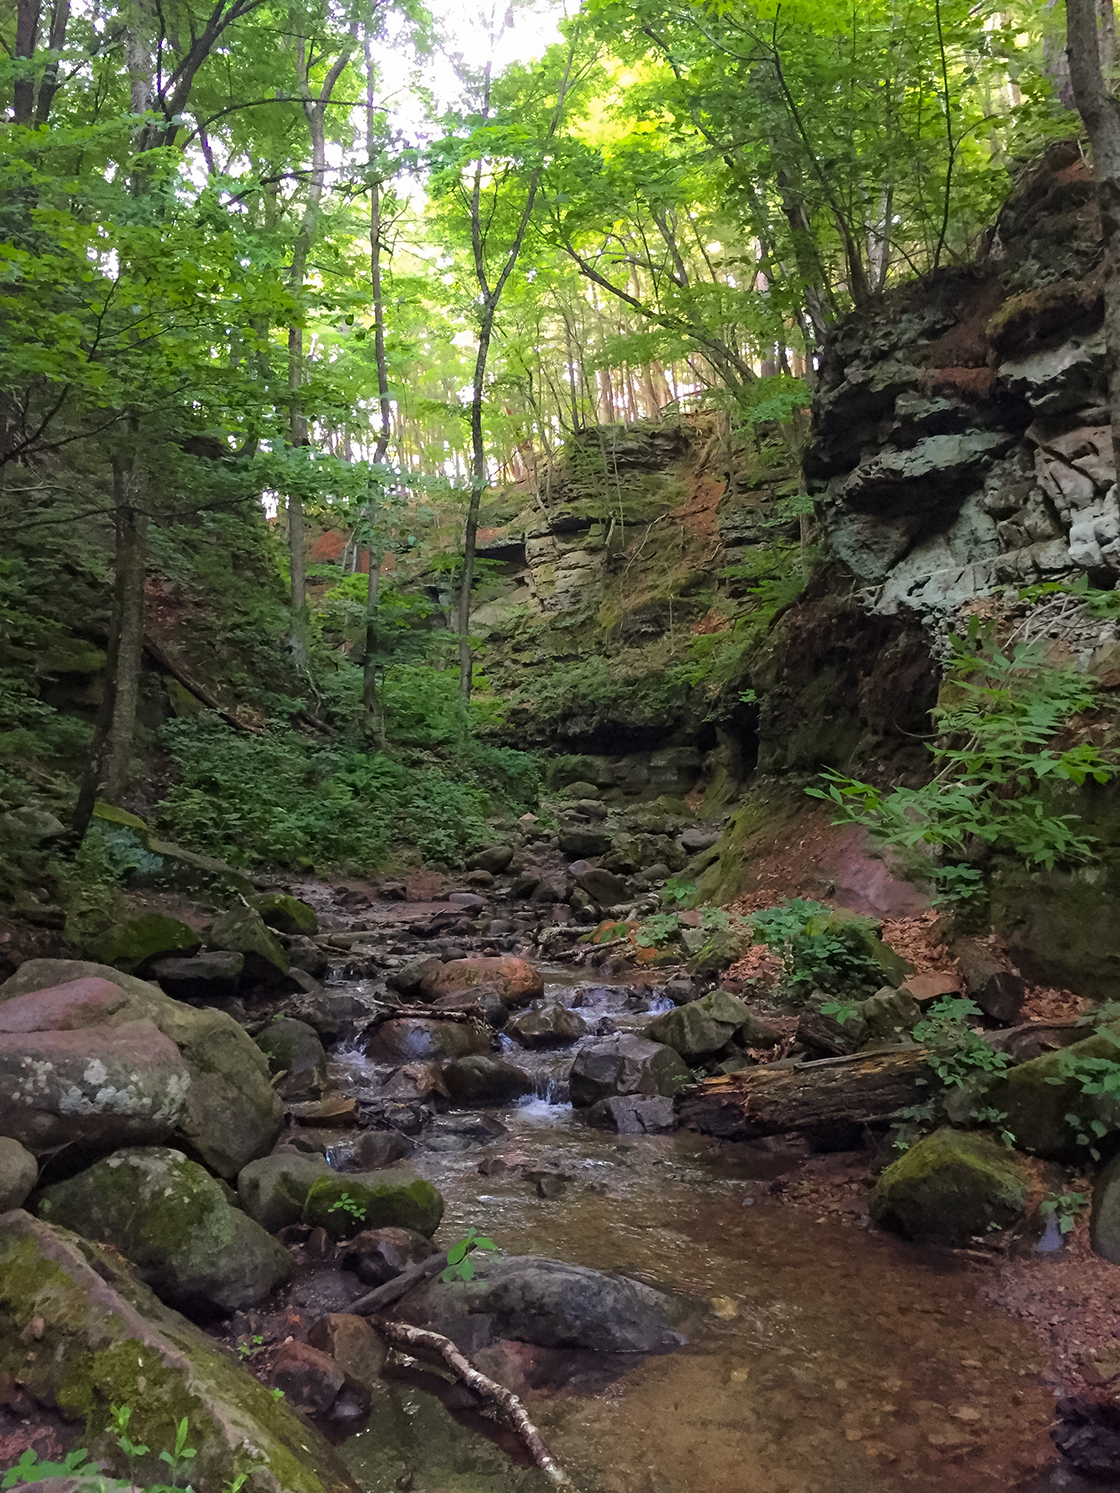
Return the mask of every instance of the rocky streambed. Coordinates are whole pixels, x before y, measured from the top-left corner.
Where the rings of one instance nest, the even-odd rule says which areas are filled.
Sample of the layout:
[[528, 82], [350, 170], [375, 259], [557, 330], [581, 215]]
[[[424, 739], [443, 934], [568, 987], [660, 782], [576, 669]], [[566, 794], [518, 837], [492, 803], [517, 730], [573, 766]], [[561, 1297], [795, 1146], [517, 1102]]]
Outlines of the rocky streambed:
[[[500, 1247], [469, 1284], [428, 1282], [392, 1309], [397, 1317], [446, 1331], [483, 1371], [521, 1396], [577, 1487], [610, 1493], [827, 1493], [914, 1488], [1036, 1492], [1082, 1485], [1054, 1456], [1054, 1395], [1068, 1386], [1036, 1331], [993, 1303], [1001, 1253], [923, 1248], [869, 1226], [867, 1189], [875, 1137], [857, 1127], [828, 1146], [819, 1135], [722, 1139], [679, 1128], [672, 1093], [692, 1075], [675, 1049], [647, 1040], [650, 1023], [682, 1010], [717, 1026], [734, 1015], [677, 970], [639, 969], [610, 950], [592, 956], [551, 909], [512, 904], [500, 931], [463, 903], [381, 901], [348, 889], [298, 888], [317, 903], [323, 930], [281, 937], [313, 970], [283, 989], [277, 981], [213, 993], [212, 970], [163, 970], [188, 1005], [110, 967], [25, 967], [0, 993], [9, 1044], [34, 1037], [58, 1069], [63, 1049], [81, 1054], [83, 1080], [127, 1037], [138, 1074], [148, 1061], [189, 1077], [179, 1113], [58, 1084], [5, 1111], [6, 1127], [39, 1153], [40, 1183], [6, 1219], [0, 1250], [1, 1448], [65, 1446], [99, 1410], [98, 1376], [141, 1417], [156, 1406], [167, 1423], [188, 1411], [212, 1458], [205, 1487], [219, 1487], [237, 1446], [254, 1446], [269, 1466], [249, 1487], [492, 1493], [548, 1486], [520, 1444], [472, 1393], [429, 1364], [393, 1354], [351, 1309], [367, 1292], [474, 1228]], [[108, 1372], [122, 1342], [140, 1342], [141, 1374]], [[169, 1365], [186, 1354], [194, 1365], [185, 1382]]]

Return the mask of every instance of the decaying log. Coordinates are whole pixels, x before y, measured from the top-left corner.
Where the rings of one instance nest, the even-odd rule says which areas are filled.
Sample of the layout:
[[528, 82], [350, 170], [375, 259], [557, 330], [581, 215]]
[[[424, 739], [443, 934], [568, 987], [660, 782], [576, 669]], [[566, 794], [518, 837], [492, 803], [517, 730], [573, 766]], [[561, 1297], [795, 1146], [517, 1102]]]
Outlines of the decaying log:
[[464, 1384], [496, 1407], [502, 1418], [519, 1437], [538, 1466], [561, 1493], [573, 1493], [571, 1481], [549, 1451], [520, 1399], [508, 1389], [476, 1370], [450, 1339], [436, 1332], [402, 1323], [377, 1319], [372, 1325], [394, 1346], [437, 1354]]
[[763, 1065], [707, 1080], [677, 1101], [682, 1125], [723, 1139], [742, 1140], [828, 1128], [834, 1125], [888, 1120], [900, 1110], [928, 1098], [931, 1075], [924, 1048], [898, 1047], [870, 1053], [811, 1062]]

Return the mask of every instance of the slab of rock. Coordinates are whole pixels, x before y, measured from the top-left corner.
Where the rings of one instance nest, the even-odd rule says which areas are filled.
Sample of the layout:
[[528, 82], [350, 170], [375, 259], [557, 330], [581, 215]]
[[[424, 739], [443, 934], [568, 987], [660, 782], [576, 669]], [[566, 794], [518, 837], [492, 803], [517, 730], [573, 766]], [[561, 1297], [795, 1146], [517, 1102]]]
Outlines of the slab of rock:
[[505, 1026], [506, 1033], [524, 1047], [532, 1049], [567, 1045], [587, 1035], [589, 1029], [581, 1017], [558, 1003], [548, 1005], [535, 1001], [530, 1007], [510, 1019]]
[[37, 1209], [43, 1219], [99, 1243], [112, 1245], [135, 1265], [140, 1276], [164, 1301], [193, 1316], [224, 1315], [256, 1305], [291, 1274], [292, 1258], [259, 1224], [228, 1202], [220, 1184], [196, 1163], [174, 1150], [156, 1147], [122, 1149], [74, 1177], [43, 1190]]
[[670, 1132], [678, 1126], [672, 1097], [657, 1096], [627, 1095], [616, 1096], [598, 1101], [585, 1112], [584, 1118], [591, 1125], [622, 1134], [652, 1134]]
[[881, 1173], [870, 1203], [873, 1219], [919, 1242], [960, 1245], [973, 1236], [984, 1236], [992, 1227], [1008, 1228], [1024, 1217], [1031, 1186], [1031, 1176], [1015, 1153], [982, 1135], [943, 1127], [914, 1145]]
[[622, 1035], [583, 1047], [577, 1055], [569, 1075], [571, 1102], [577, 1108], [588, 1107], [602, 1099], [631, 1094], [672, 1096], [691, 1080], [692, 1075], [678, 1053], [670, 1047], [630, 1035]]
[[96, 962], [114, 966], [127, 973], [142, 973], [155, 960], [167, 955], [192, 956], [201, 948], [201, 938], [189, 925], [163, 914], [152, 913], [109, 927], [87, 946], [89, 957]]
[[245, 962], [242, 955], [228, 952], [207, 952], [188, 958], [161, 958], [150, 965], [150, 977], [173, 999], [202, 1004], [227, 1002], [237, 996]]
[[348, 1242], [342, 1258], [346, 1268], [354, 1271], [365, 1284], [372, 1286], [383, 1284], [401, 1274], [407, 1269], [429, 1257], [434, 1251], [430, 1240], [418, 1232], [404, 1228], [387, 1228], [364, 1230]]
[[235, 905], [214, 921], [207, 936], [210, 949], [239, 953], [244, 956], [246, 976], [267, 983], [273, 983], [289, 973], [290, 965], [288, 953], [256, 909], [243, 902]]
[[296, 897], [280, 892], [272, 892], [251, 896], [245, 900], [260, 914], [263, 922], [269, 927], [283, 934], [312, 936], [319, 931], [318, 917], [313, 908]]
[[397, 1018], [382, 1022], [370, 1031], [366, 1044], [366, 1054], [372, 1061], [403, 1064], [435, 1059], [451, 1059], [489, 1051], [490, 1041], [488, 1034], [479, 1030], [472, 1022], [427, 1020], [423, 1018]]
[[405, 1168], [391, 1170], [324, 1176], [312, 1185], [306, 1200], [303, 1221], [314, 1228], [321, 1227], [336, 1241], [349, 1239], [370, 1228], [395, 1227], [410, 1229], [429, 1237], [436, 1231], [443, 1213], [443, 1199], [433, 1185]]
[[644, 1031], [649, 1041], [667, 1044], [688, 1061], [696, 1063], [725, 1047], [735, 1034], [749, 1019], [750, 1011], [744, 1002], [724, 990], [716, 990], [710, 994], [689, 1002], [655, 1019]]
[[[478, 1261], [472, 1283], [432, 1281], [408, 1296], [408, 1320], [434, 1327], [457, 1340], [466, 1333], [478, 1347], [479, 1330], [490, 1341], [505, 1337], [546, 1347], [575, 1348], [617, 1353], [643, 1353], [667, 1351], [682, 1341], [671, 1325], [677, 1314], [674, 1302], [657, 1291], [629, 1279], [533, 1255]], [[471, 1325], [469, 1318], [486, 1319]]]
[[967, 992], [985, 1014], [1006, 1025], [1013, 1024], [1020, 1011], [1026, 992], [1026, 980], [1013, 972], [979, 939], [961, 938], [953, 942], [952, 951], [959, 965]]
[[291, 1018], [281, 1017], [272, 1021], [256, 1038], [256, 1044], [265, 1055], [274, 1079], [283, 1074], [276, 1085], [278, 1092], [286, 1096], [320, 1096], [328, 1085], [326, 1054], [318, 1034], [310, 1025]]
[[152, 1449], [136, 1466], [139, 1483], [163, 1482], [168, 1474], [157, 1453], [174, 1445], [178, 1423], [189, 1408], [191, 1443], [198, 1451], [191, 1465], [191, 1480], [198, 1488], [218, 1490], [247, 1472], [254, 1493], [359, 1493], [329, 1444], [203, 1332], [163, 1303], [112, 1253], [18, 1210], [0, 1217], [0, 1366], [41, 1402], [85, 1423], [82, 1445], [118, 1469], [122, 1459], [108, 1426], [110, 1405], [130, 1405], [132, 1438]]
[[559, 848], [569, 858], [593, 858], [606, 854], [611, 848], [612, 836], [603, 829], [590, 827], [568, 826], [559, 832]]
[[477, 1054], [445, 1063], [442, 1069], [443, 1082], [453, 1103], [468, 1106], [507, 1105], [532, 1092], [533, 1081], [529, 1074], [509, 1063], [487, 1055]]
[[10, 1136], [0, 1135], [0, 1214], [22, 1206], [36, 1185], [38, 1174], [38, 1163], [35, 1156]]
[[[102, 1028], [110, 1034], [126, 1022], [151, 1021], [176, 1048], [189, 1076], [182, 1107], [172, 1124], [170, 1138], [219, 1174], [232, 1180], [247, 1162], [270, 1151], [283, 1125], [283, 1105], [273, 1088], [266, 1058], [242, 1027], [226, 1013], [211, 1008], [197, 1009], [169, 998], [157, 986], [109, 967], [86, 962], [47, 959], [26, 961], [0, 988], [0, 1021], [38, 1020], [32, 1013], [41, 1008], [47, 1021], [80, 1027], [91, 1042]], [[100, 980], [123, 993], [120, 1001], [102, 991], [96, 1000], [91, 995], [89, 980]], [[39, 992], [31, 1006], [12, 1006], [13, 1000]], [[58, 987], [81, 982], [80, 990], [58, 994]], [[72, 1122], [67, 1139], [74, 1139], [76, 1127]], [[173, 1089], [160, 1096], [166, 1106]]]
[[447, 993], [483, 986], [497, 990], [507, 1005], [516, 1007], [544, 994], [544, 980], [540, 972], [526, 960], [511, 956], [473, 956], [447, 961], [423, 978], [419, 989], [427, 999], [434, 999]]
[[322, 1153], [287, 1152], [274, 1154], [249, 1163], [237, 1177], [237, 1190], [240, 1203], [246, 1214], [269, 1233], [274, 1234], [284, 1227], [301, 1221], [307, 1196], [313, 1184], [322, 1177], [334, 1174]]

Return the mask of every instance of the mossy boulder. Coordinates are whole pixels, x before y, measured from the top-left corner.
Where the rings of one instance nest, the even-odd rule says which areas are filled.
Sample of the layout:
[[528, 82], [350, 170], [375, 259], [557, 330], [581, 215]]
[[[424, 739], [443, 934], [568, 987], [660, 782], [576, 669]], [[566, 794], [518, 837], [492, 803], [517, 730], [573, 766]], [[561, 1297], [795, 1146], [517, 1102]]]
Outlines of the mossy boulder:
[[279, 932], [290, 935], [312, 935], [318, 932], [319, 925], [317, 915], [312, 907], [294, 896], [278, 892], [254, 895], [247, 899], [251, 907], [260, 913], [262, 919], [267, 926]]
[[232, 1207], [221, 1184], [181, 1152], [161, 1147], [138, 1147], [118, 1151], [74, 1177], [44, 1189], [36, 1209], [43, 1219], [119, 1250], [163, 1301], [194, 1316], [224, 1315], [257, 1305], [292, 1273], [290, 1253], [238, 1207]]
[[1010, 1069], [984, 1086], [982, 1102], [1007, 1113], [1003, 1125], [1014, 1135], [1017, 1148], [1051, 1160], [1072, 1157], [1082, 1144], [1078, 1136], [1096, 1137], [1102, 1125], [1107, 1130], [1120, 1129], [1120, 1095], [1084, 1093], [1077, 1075], [1079, 1061], [1120, 1063], [1120, 1023], [1114, 1023], [1083, 1040], [1058, 1051], [1047, 1053]]
[[139, 973], [161, 956], [191, 957], [201, 949], [201, 940], [198, 934], [184, 922], [158, 913], [154, 913], [111, 926], [86, 946], [89, 957], [96, 962], [114, 966], [126, 973]]
[[244, 955], [246, 976], [266, 982], [274, 982], [289, 972], [290, 963], [287, 951], [264, 921], [259, 910], [243, 902], [235, 905], [213, 922], [206, 938], [211, 949], [238, 953]]
[[915, 1241], [959, 1246], [972, 1237], [1013, 1225], [1025, 1214], [1031, 1178], [1021, 1159], [1004, 1146], [980, 1134], [943, 1128], [914, 1145], [881, 1173], [871, 1200], [871, 1217], [884, 1226], [898, 1230]]
[[323, 1227], [335, 1241], [351, 1238], [366, 1229], [386, 1227], [407, 1228], [430, 1237], [439, 1225], [444, 1207], [442, 1196], [431, 1183], [404, 1168], [392, 1170], [325, 1176], [313, 1183], [306, 1197], [303, 1220], [315, 1227]]
[[136, 1466], [137, 1480], [143, 1486], [167, 1477], [158, 1453], [174, 1446], [177, 1423], [186, 1416], [197, 1455], [191, 1466], [192, 1483], [202, 1489], [219, 1489], [246, 1473], [245, 1493], [359, 1493], [328, 1443], [198, 1328], [159, 1301], [116, 1254], [19, 1210], [0, 1216], [0, 1367], [39, 1401], [82, 1425], [82, 1443], [115, 1470], [125, 1471], [114, 1435], [108, 1431], [111, 1406], [130, 1406], [132, 1439], [152, 1449]]
[[[744, 954], [750, 944], [750, 939], [742, 934], [729, 929], [714, 929], [703, 933], [703, 937], [696, 940], [697, 947], [690, 950], [691, 956], [688, 961], [687, 968], [691, 974], [707, 978], [718, 976]], [[692, 942], [687, 933], [685, 938], [686, 946]], [[688, 930], [688, 933], [699, 933], [703, 930]]]
[[180, 1109], [170, 1119], [170, 1138], [217, 1173], [232, 1180], [247, 1162], [270, 1151], [283, 1126], [283, 1104], [272, 1088], [268, 1060], [241, 1026], [228, 1014], [209, 1008], [197, 1009], [171, 999], [155, 985], [111, 967], [90, 962], [46, 959], [26, 961], [0, 988], [0, 1002], [96, 976], [121, 989], [125, 998], [108, 1014], [100, 1005], [73, 1016], [73, 1028], [118, 1027], [128, 1022], [150, 1021], [177, 1048], [188, 1078]]
[[727, 1045], [737, 1031], [748, 1021], [750, 1013], [745, 1003], [726, 991], [718, 990], [708, 995], [679, 1007], [655, 1019], [645, 1030], [645, 1036], [651, 1041], [668, 1045], [690, 1063], [700, 1062]]
[[244, 1211], [270, 1234], [301, 1220], [308, 1193], [313, 1185], [321, 1178], [336, 1175], [322, 1154], [278, 1153], [253, 1161], [243, 1168], [237, 1179], [237, 1193]]
[[256, 1038], [256, 1043], [267, 1059], [274, 1078], [283, 1074], [277, 1086], [285, 1096], [304, 1095], [310, 1097], [320, 1096], [327, 1086], [327, 1061], [323, 1045], [316, 1030], [302, 1021], [284, 1017], [272, 1021]]

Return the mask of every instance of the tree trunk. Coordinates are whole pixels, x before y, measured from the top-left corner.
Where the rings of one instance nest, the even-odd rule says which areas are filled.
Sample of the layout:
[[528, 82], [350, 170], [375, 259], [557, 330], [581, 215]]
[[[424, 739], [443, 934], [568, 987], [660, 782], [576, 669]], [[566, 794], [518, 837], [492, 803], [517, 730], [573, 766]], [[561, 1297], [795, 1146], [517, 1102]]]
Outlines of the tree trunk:
[[931, 1072], [923, 1049], [907, 1048], [780, 1067], [764, 1065], [706, 1081], [695, 1091], [679, 1101], [681, 1123], [695, 1130], [730, 1140], [754, 1139], [769, 1135], [825, 1130], [838, 1125], [887, 1121], [902, 1109], [928, 1097]]
[[1109, 401], [1112, 432], [1114, 474], [1120, 469], [1117, 458], [1120, 448], [1120, 104], [1109, 92], [1102, 69], [1096, 0], [1066, 0], [1067, 48], [1074, 97], [1091, 142], [1100, 211], [1105, 274], [1104, 298], [1105, 302], [1104, 325], [1109, 373]]
[[20, 62], [27, 62], [27, 71], [20, 70], [16, 75], [13, 85], [13, 122], [19, 125], [29, 125], [32, 120], [35, 96], [35, 87], [30, 65], [35, 55], [40, 15], [40, 0], [18, 0], [14, 59], [18, 68]]
[[[47, 124], [58, 85], [59, 64], [57, 55], [52, 55], [46, 65], [40, 85], [36, 109], [36, 125]], [[48, 47], [52, 54], [58, 54], [65, 44], [70, 12], [70, 0], [54, 0], [49, 30]]]
[[472, 455], [470, 497], [464, 535], [464, 556], [457, 618], [460, 672], [459, 693], [464, 708], [469, 702], [472, 687], [473, 659], [469, 635], [471, 590], [473, 585], [478, 523], [482, 495], [486, 486], [486, 469], [482, 422], [484, 382], [496, 307], [488, 301], [484, 307], [480, 327], [472, 391], [471, 420]]

